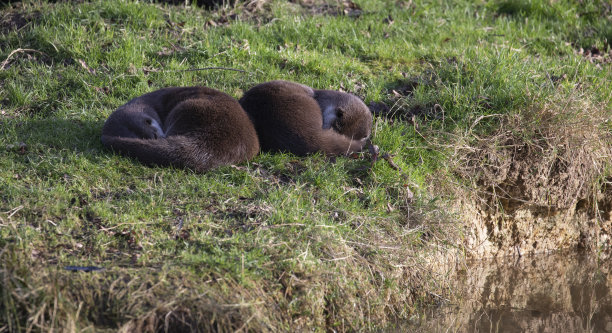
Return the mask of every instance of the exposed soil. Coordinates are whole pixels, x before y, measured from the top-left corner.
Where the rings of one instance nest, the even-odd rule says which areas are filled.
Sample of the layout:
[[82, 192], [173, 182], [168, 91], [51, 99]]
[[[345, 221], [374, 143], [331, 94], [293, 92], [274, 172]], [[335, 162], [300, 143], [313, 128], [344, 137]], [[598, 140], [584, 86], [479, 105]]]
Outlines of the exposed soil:
[[601, 50], [595, 46], [586, 49], [582, 48], [576, 50], [576, 54], [581, 55], [586, 58], [589, 62], [597, 64], [612, 64], [612, 48], [609, 48], [606, 52], [605, 50]]
[[18, 9], [18, 7], [13, 8], [3, 9], [0, 12], [0, 33], [6, 33], [15, 30], [19, 30], [23, 28], [31, 22], [35, 21], [36, 19], [40, 17], [40, 11], [27, 12], [23, 12]]
[[290, 0], [290, 2], [295, 3], [299, 5], [312, 15], [346, 15], [352, 17], [356, 17], [360, 16], [363, 12], [359, 5], [349, 0], [337, 1], [334, 3], [330, 3], [326, 1], [318, 0]]
[[462, 146], [458, 146], [454, 162], [457, 174], [472, 185], [457, 188], [460, 200], [459, 209], [467, 227], [466, 246], [476, 255], [521, 254], [562, 249], [588, 248], [592, 250], [610, 245], [611, 228], [610, 211], [612, 196], [607, 179], [601, 177], [609, 170], [612, 153], [612, 134], [607, 127], [611, 111], [604, 105], [592, 105], [559, 99], [525, 112], [521, 115], [501, 119], [500, 129], [491, 136], [476, 139]]

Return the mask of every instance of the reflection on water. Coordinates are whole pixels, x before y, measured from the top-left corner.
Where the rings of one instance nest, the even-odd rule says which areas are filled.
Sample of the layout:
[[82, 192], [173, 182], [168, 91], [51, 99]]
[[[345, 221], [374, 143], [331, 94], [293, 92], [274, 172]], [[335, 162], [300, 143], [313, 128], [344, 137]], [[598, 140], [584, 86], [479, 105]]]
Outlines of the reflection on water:
[[612, 332], [612, 260], [598, 260], [592, 257], [580, 255], [555, 254], [519, 258], [506, 258], [493, 260], [474, 262], [461, 269], [456, 287], [460, 300], [458, 304], [445, 306], [420, 319], [415, 327], [411, 327], [411, 331], [437, 332]]

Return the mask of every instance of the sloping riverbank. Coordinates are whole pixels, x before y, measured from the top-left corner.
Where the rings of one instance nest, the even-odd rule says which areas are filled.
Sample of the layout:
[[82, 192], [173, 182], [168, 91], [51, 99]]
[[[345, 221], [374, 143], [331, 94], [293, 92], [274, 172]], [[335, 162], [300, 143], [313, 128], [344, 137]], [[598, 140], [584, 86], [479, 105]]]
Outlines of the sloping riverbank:
[[511, 117], [500, 117], [498, 129], [490, 136], [473, 138], [468, 145], [464, 139], [458, 143], [456, 153], [453, 157], [453, 165], [460, 178], [466, 181], [457, 191], [459, 215], [466, 227], [464, 243], [468, 254], [473, 257], [486, 257], [500, 255], [520, 256], [525, 254], [567, 250], [606, 251], [610, 249], [612, 233], [612, 185], [610, 175], [612, 156], [612, 112], [607, 104], [590, 102], [576, 97], [583, 94], [578, 87], [567, 95], [554, 95], [544, 102]]
[[[525, 254], [565, 248], [604, 252], [610, 248], [610, 154], [612, 9], [607, 1], [503, 1], [271, 0], [225, 1], [219, 6], [206, 7], [183, 1], [22, 1], [0, 5], [0, 332], [53, 331], [359, 331], [387, 329], [418, 316], [426, 307], [453, 301], [458, 270], [467, 258]], [[262, 153], [248, 163], [216, 169], [202, 175], [186, 169], [149, 167], [104, 149], [100, 141], [101, 128], [111, 112], [134, 97], [168, 86], [205, 85], [238, 98], [255, 84], [276, 79], [292, 80], [320, 89], [344, 90], [361, 97], [374, 113], [372, 142], [381, 149], [333, 159], [317, 154], [308, 157]]]

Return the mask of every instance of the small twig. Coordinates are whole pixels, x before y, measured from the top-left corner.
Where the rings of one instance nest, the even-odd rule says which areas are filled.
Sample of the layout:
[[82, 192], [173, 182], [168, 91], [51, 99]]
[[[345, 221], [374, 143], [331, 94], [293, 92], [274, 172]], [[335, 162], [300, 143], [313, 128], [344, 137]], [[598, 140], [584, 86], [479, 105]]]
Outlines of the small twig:
[[256, 314], [252, 314], [254, 315], [251, 315], [249, 319], [237, 330], [234, 332], [242, 332], [244, 329], [245, 333], [247, 330], [245, 330], [245, 329], [250, 321], [256, 316]]
[[57, 224], [56, 223], [52, 221], [47, 219], [45, 222], [49, 223], [56, 227], [57, 227]]
[[493, 117], [501, 116], [501, 114], [491, 114], [489, 115], [482, 115], [478, 117], [470, 127], [469, 131], [471, 132], [476, 125], [483, 119]]
[[[262, 229], [270, 229], [284, 227], [303, 227], [307, 226], [307, 224], [297, 223], [287, 223], [285, 224], [279, 224], [273, 225], [261, 226]], [[328, 225], [316, 224], [318, 225], [313, 225], [313, 227], [326, 228], [333, 228], [337, 227], [333, 225]]]
[[322, 261], [329, 262], [345, 260], [353, 257], [351, 256], [353, 255], [347, 255], [349, 256], [335, 258], [329, 259], [321, 259]]
[[212, 70], [224, 70], [235, 71], [239, 72], [248, 73], [247, 71], [239, 69], [224, 67], [206, 67], [204, 68], [195, 68], [183, 70], [176, 70], [176, 72], [184, 72], [193, 71]]
[[19, 48], [17, 49], [12, 51], [8, 56], [2, 63], [2, 65], [0, 65], [0, 70], [4, 70], [10, 59], [14, 54], [19, 53], [30, 52], [34, 52], [39, 53], [44, 55], [45, 53], [42, 52], [37, 50], [31, 49], [25, 49]]
[[400, 247], [393, 246], [377, 245], [364, 243], [360, 242], [352, 241], [344, 241], [344, 243], [349, 244], [351, 244], [366, 247], [382, 249], [397, 250], [403, 249]]
[[22, 205], [21, 205], [17, 207], [13, 209], [12, 208], [9, 212], [11, 213], [8, 216], [8, 218], [10, 218], [14, 215], [19, 211], [25, 207]]
[[371, 156], [372, 162], [373, 165], [378, 159], [380, 151], [379, 147], [375, 145], [373, 145], [370, 139], [368, 139], [366, 145]]
[[384, 153], [380, 156], [384, 159], [389, 163], [390, 167], [397, 171], [402, 172], [402, 169], [394, 163], [394, 162], [391, 157], [388, 153]]
[[435, 297], [440, 299], [446, 302], [450, 302], [451, 301], [447, 298], [441, 296], [435, 293], [429, 291], [428, 293], [433, 296], [435, 296]]
[[243, 303], [224, 304], [219, 305], [222, 307], [225, 308], [235, 308], [252, 307], [250, 306], [265, 304], [265, 302], [261, 301], [257, 301], [259, 302]]

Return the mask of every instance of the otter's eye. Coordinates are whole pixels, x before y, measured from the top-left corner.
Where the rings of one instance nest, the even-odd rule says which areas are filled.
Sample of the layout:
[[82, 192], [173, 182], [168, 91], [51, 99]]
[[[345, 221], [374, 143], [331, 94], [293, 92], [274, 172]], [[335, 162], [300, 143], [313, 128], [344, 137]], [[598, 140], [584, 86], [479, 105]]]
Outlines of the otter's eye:
[[152, 120], [150, 119], [145, 119], [145, 123], [148, 125], [151, 125], [152, 124]]
[[342, 123], [341, 125], [340, 119], [335, 119], [337, 120], [332, 123], [332, 127], [335, 131], [340, 132], [342, 128]]
[[336, 108], [336, 115], [338, 118], [342, 118], [344, 113], [344, 111], [341, 107], [337, 107], [339, 108]]

